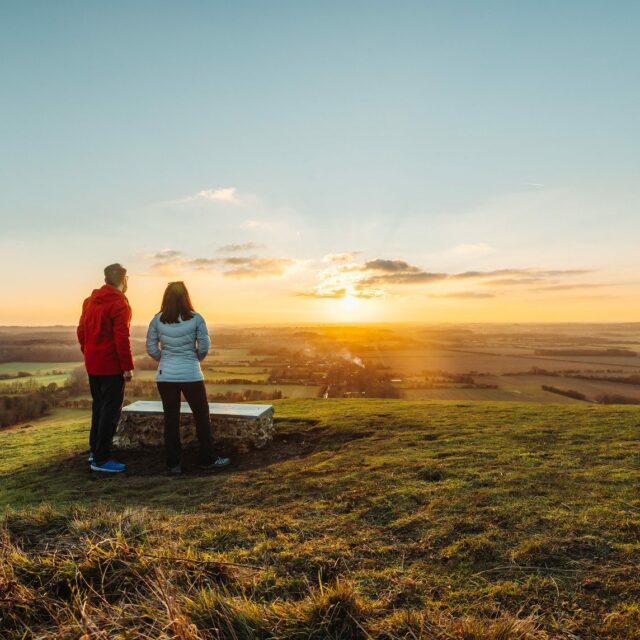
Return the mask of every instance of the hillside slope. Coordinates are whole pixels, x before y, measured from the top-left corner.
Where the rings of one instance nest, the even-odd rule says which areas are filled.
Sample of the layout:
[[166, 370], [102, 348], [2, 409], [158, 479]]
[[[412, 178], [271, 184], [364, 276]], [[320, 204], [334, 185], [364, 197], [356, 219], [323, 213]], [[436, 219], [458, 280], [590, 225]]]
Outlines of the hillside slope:
[[366, 400], [276, 400], [277, 438], [270, 450], [241, 459], [230, 471], [211, 476], [190, 472], [179, 478], [162, 476], [162, 452], [124, 453], [130, 468], [126, 475], [99, 479], [88, 473], [85, 452], [87, 413], [66, 410], [26, 427], [0, 431], [0, 504], [5, 509], [0, 577], [0, 637], [79, 638], [301, 638], [464, 638], [468, 640], [532, 638], [637, 638], [640, 634], [640, 497], [638, 493], [640, 410], [618, 407]]

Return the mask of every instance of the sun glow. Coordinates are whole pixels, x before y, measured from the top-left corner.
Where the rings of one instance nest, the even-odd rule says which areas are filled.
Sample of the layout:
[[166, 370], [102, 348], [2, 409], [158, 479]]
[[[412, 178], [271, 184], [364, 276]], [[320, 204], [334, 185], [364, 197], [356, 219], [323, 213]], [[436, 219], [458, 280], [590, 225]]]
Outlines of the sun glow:
[[380, 308], [378, 302], [370, 299], [364, 299], [347, 291], [344, 295], [331, 299], [320, 300], [318, 309], [322, 307], [325, 320], [331, 322], [350, 323], [359, 322], [371, 322], [376, 321], [384, 310]]
[[360, 300], [354, 296], [348, 294], [343, 297], [340, 300], [343, 309], [349, 311], [355, 311], [358, 307], [360, 303]]

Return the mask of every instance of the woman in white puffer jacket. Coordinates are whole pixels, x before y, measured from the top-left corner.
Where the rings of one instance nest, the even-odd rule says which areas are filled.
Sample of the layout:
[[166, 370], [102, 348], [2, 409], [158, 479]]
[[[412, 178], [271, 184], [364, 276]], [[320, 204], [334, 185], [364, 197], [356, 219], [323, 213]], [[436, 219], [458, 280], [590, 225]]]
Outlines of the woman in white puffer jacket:
[[168, 468], [170, 473], [181, 473], [180, 459], [181, 447], [179, 430], [181, 394], [183, 394], [193, 413], [200, 447], [200, 463], [203, 468], [216, 468], [229, 465], [229, 458], [214, 457], [206, 389], [200, 363], [208, 354], [211, 344], [205, 320], [200, 314], [195, 312], [187, 289], [183, 281], [169, 283], [164, 294], [160, 311], [151, 321], [148, 329], [146, 343], [148, 355], [160, 362], [155, 379], [162, 400], [164, 413], [164, 434]]

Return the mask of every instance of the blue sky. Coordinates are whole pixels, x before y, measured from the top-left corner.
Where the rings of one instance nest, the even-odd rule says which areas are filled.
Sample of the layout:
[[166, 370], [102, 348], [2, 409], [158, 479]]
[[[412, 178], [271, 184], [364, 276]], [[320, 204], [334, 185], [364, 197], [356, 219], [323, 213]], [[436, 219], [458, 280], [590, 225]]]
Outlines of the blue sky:
[[[0, 267], [5, 272], [19, 262], [21, 277], [6, 285], [33, 298], [23, 310], [0, 311], [0, 323], [74, 320], [73, 302], [98, 280], [103, 263], [120, 260], [146, 285], [130, 295], [147, 314], [168, 276], [192, 280], [204, 301], [224, 293], [232, 306], [217, 312], [221, 321], [249, 319], [243, 299], [264, 295], [289, 307], [295, 320], [337, 319], [346, 311], [357, 316], [354, 302], [334, 310], [336, 297], [325, 299], [327, 255], [355, 252], [341, 272], [368, 271], [367, 262], [393, 259], [429, 273], [522, 269], [584, 271], [584, 276], [555, 277], [547, 286], [577, 285], [568, 301], [532, 289], [493, 286], [490, 298], [478, 281], [468, 290], [446, 289], [430, 296], [429, 284], [393, 286], [371, 293], [349, 280], [338, 287], [351, 299], [362, 300], [360, 320], [390, 319], [382, 300], [392, 301], [406, 319], [491, 318], [523, 298], [548, 311], [537, 319], [574, 319], [601, 307], [607, 295], [618, 320], [637, 312], [635, 271], [640, 216], [638, 211], [639, 3], [635, 2], [137, 2], [32, 2], [0, 4], [0, 133], [3, 151], [0, 157]], [[230, 252], [255, 258], [251, 276], [234, 277], [219, 247], [252, 242], [261, 247]], [[62, 292], [41, 285], [52, 266], [70, 275]], [[164, 249], [177, 253], [171, 269], [157, 267], [153, 256]], [[190, 259], [210, 259], [207, 269], [195, 269]], [[299, 292], [318, 291], [316, 299]]]

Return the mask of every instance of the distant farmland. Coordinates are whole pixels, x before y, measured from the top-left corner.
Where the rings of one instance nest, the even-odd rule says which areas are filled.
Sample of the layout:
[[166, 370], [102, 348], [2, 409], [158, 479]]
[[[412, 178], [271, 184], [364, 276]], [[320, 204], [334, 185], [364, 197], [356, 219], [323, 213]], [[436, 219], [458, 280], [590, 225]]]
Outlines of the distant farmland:
[[472, 371], [496, 374], [524, 372], [535, 366], [553, 371], [559, 371], [567, 369], [581, 369], [585, 368], [602, 371], [613, 368], [629, 370], [629, 372], [640, 371], [640, 360], [634, 364], [632, 359], [624, 357], [620, 358], [608, 357], [597, 360], [592, 357], [578, 357], [554, 358], [522, 353], [517, 355], [510, 353], [469, 351], [438, 349], [417, 349], [415, 350], [381, 351], [368, 351], [359, 353], [360, 357], [378, 364], [387, 366], [396, 371], [412, 374], [420, 373], [425, 370], [443, 370], [455, 373], [464, 373]]
[[[276, 391], [293, 398], [311, 398], [324, 394], [329, 386], [337, 396], [377, 397], [385, 383], [395, 394], [399, 390], [406, 399], [434, 399], [470, 401], [518, 401], [571, 404], [581, 401], [544, 391], [542, 386], [582, 393], [590, 400], [606, 395], [640, 400], [640, 385], [580, 378], [607, 377], [627, 378], [640, 374], [640, 357], [632, 355], [640, 351], [640, 325], [576, 325], [472, 325], [436, 328], [392, 326], [383, 328], [361, 327], [317, 326], [303, 330], [298, 327], [212, 328], [213, 349], [202, 365], [209, 394], [218, 397], [227, 393], [264, 392], [266, 397]], [[13, 376], [0, 382], [0, 391], [9, 394], [37, 390], [38, 386], [64, 385], [70, 372], [82, 363], [75, 362], [8, 362], [0, 364], [0, 376]], [[146, 328], [135, 326], [133, 346], [137, 365], [128, 397], [155, 397], [155, 363], [145, 355], [144, 340]], [[75, 329], [69, 327], [50, 330], [3, 329], [3, 344], [15, 349], [37, 337], [44, 347], [58, 348], [75, 342]], [[361, 370], [343, 371], [339, 382], [334, 375], [344, 362], [363, 364], [367, 375], [379, 382], [363, 391]], [[77, 399], [86, 399], [87, 394], [78, 389]], [[19, 371], [30, 375], [18, 378]]]

